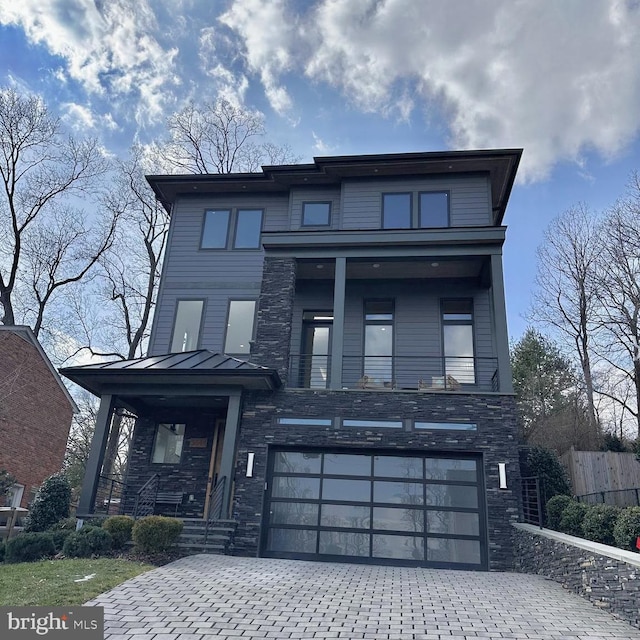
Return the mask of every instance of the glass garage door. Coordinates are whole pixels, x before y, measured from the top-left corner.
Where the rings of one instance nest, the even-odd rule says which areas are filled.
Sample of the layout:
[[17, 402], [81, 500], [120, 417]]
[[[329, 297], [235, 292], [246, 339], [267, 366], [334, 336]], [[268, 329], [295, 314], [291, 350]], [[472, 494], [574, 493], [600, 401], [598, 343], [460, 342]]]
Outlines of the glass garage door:
[[269, 463], [269, 480], [267, 484], [267, 514], [263, 531], [262, 551], [264, 556], [293, 558], [355, 561], [480, 569], [487, 567], [481, 465], [479, 457], [394, 455], [314, 451], [286, 451], [272, 451]]

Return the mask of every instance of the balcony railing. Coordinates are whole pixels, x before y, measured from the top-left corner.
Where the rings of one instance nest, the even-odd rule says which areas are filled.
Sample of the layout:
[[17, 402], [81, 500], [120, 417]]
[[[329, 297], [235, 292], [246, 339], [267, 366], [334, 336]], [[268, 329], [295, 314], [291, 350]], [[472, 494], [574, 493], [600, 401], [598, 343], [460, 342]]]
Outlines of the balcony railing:
[[[336, 386], [345, 389], [396, 389], [437, 392], [442, 391], [498, 391], [497, 358], [486, 358], [438, 356], [343, 356], [342, 384]], [[289, 386], [295, 388], [326, 389], [330, 388], [331, 357], [327, 355], [307, 354], [293, 354], [290, 359]]]

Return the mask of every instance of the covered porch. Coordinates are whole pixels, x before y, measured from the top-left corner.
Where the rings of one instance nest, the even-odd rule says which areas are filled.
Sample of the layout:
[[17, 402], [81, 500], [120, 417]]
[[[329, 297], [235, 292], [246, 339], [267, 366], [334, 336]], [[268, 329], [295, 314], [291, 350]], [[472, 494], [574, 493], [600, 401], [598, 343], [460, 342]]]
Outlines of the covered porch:
[[[138, 516], [159, 513], [192, 519], [229, 519], [233, 491], [233, 474], [243, 390], [274, 390], [280, 386], [279, 374], [274, 370], [206, 350], [188, 352], [66, 368], [60, 373], [101, 399], [77, 513], [78, 518], [87, 518], [97, 514], [123, 513]], [[123, 409], [136, 417], [126, 474], [119, 482], [103, 474], [107, 445], [114, 420]]]

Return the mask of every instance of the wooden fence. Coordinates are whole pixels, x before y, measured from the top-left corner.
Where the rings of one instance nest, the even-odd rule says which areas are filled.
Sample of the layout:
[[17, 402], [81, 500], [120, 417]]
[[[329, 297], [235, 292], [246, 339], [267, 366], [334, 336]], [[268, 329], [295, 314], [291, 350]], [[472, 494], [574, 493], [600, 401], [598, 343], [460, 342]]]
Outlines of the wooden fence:
[[598, 492], [617, 491], [625, 489], [640, 487], [640, 464], [633, 453], [577, 451], [573, 448], [561, 457], [561, 461], [569, 473], [574, 493], [579, 496]]

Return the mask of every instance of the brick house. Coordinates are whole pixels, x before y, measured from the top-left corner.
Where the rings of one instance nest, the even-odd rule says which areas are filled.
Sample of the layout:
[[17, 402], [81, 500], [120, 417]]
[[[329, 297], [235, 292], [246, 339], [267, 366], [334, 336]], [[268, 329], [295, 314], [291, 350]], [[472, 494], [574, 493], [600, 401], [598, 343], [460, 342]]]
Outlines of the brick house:
[[175, 504], [165, 506], [190, 522], [223, 519], [237, 527], [230, 552], [243, 555], [498, 570], [511, 568], [511, 523], [519, 518], [518, 428], [510, 367], [502, 270], [503, 220], [521, 154], [519, 149], [315, 158], [312, 164], [265, 167], [257, 174], [153, 176], [147, 179], [172, 218], [148, 357], [66, 369], [62, 373], [101, 398], [101, 408], [79, 509], [81, 516], [93, 513], [112, 412], [122, 406], [138, 415], [121, 509], [131, 513], [150, 500], [157, 510], [171, 493]]
[[11, 506], [26, 506], [39, 486], [45, 478], [61, 470], [73, 413], [78, 410], [65, 386], [31, 329], [26, 326], [0, 326], [0, 468], [8, 471], [17, 481], [10, 498]]

